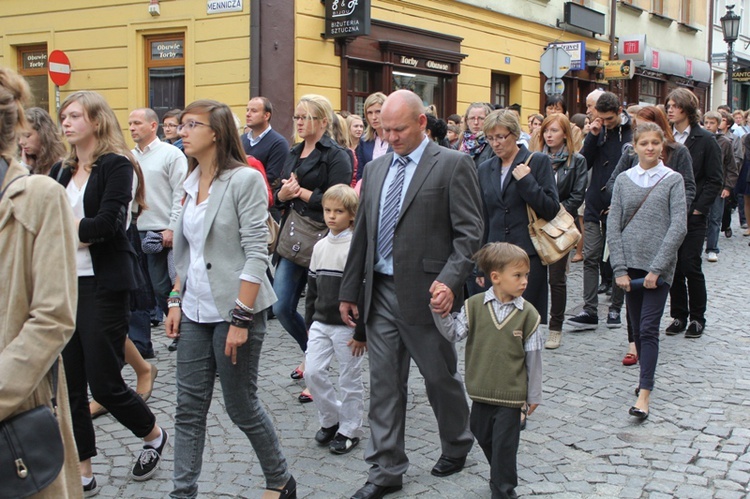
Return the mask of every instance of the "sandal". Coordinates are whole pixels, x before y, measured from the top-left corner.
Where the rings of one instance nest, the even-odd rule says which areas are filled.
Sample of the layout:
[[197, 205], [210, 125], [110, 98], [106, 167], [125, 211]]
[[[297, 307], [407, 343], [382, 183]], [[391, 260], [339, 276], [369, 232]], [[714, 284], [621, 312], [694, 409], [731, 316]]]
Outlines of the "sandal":
[[630, 366], [634, 365], [638, 363], [638, 358], [637, 354], [629, 353], [627, 353], [624, 357], [622, 361], [622, 364], [626, 366]]

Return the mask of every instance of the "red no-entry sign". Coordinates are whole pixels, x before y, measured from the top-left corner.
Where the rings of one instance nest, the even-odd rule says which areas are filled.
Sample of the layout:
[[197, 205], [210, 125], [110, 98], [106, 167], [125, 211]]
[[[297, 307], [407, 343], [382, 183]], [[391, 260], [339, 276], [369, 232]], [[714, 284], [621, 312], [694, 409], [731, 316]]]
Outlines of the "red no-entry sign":
[[70, 61], [67, 55], [63, 52], [59, 50], [54, 50], [49, 54], [48, 61], [48, 67], [50, 78], [55, 85], [60, 86], [67, 84], [70, 79], [71, 68], [70, 67]]

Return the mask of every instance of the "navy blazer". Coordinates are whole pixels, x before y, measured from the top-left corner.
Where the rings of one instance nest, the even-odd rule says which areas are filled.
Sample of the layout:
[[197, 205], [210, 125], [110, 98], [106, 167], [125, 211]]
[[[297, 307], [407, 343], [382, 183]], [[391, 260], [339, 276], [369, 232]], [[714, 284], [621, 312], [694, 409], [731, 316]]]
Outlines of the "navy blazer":
[[513, 161], [502, 188], [500, 184], [501, 172], [500, 158], [496, 156], [479, 165], [478, 178], [483, 201], [485, 226], [483, 242], [507, 242], [520, 246], [530, 255], [537, 255], [530, 238], [528, 228], [529, 221], [526, 206], [527, 202], [541, 219], [551, 220], [556, 216], [560, 209], [556, 183], [549, 158], [545, 154], [535, 153], [529, 164], [531, 172], [520, 180], [514, 179], [512, 172], [518, 164], [524, 163], [531, 152], [524, 146], [520, 144], [519, 151]]
[[[80, 222], [78, 230], [79, 241], [88, 243], [97, 284], [103, 288], [114, 291], [132, 290], [137, 289], [142, 282], [143, 278], [138, 265], [135, 251], [129, 241], [126, 232], [128, 206], [132, 199], [132, 190], [134, 170], [133, 165], [127, 157], [113, 153], [108, 153], [97, 158], [93, 165], [83, 197], [84, 217]], [[61, 163], [57, 163], [51, 171], [50, 176], [57, 179], [65, 188], [72, 179], [72, 169], [67, 167], [60, 173]]]

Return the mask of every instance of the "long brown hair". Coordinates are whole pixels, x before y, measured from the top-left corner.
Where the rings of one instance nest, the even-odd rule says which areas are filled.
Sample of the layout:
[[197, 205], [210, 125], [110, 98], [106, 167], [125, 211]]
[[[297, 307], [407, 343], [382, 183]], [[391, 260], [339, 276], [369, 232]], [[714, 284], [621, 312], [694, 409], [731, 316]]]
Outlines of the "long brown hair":
[[649, 122], [656, 124], [663, 132], [665, 140], [662, 155], [662, 159], [665, 165], [669, 165], [673, 153], [677, 146], [671, 127], [665, 114], [659, 107], [651, 105], [640, 109], [636, 115], [636, 121], [640, 118]]
[[63, 143], [59, 129], [47, 111], [38, 107], [31, 107], [24, 112], [28, 123], [28, 127], [33, 128], [38, 133], [40, 147], [38, 153], [34, 156], [35, 164], [33, 172], [39, 174], [47, 174], [53, 165], [64, 157], [66, 153], [66, 149]]
[[[248, 166], [246, 157], [244, 153], [231, 109], [226, 104], [213, 100], [205, 99], [192, 102], [181, 112], [180, 119], [181, 124], [186, 114], [206, 114], [210, 117], [208, 125], [215, 133], [216, 144], [214, 161], [216, 169], [214, 179], [218, 179], [223, 172], [242, 166]], [[188, 175], [199, 165], [196, 158], [188, 156]]]
[[0, 67], [0, 155], [5, 156], [16, 147], [16, 132], [27, 124], [23, 110], [24, 104], [28, 102], [31, 94], [28, 85], [24, 79], [11, 69]]
[[[140, 165], [126, 144], [118, 121], [113, 111], [101, 94], [91, 91], [78, 91], [68, 96], [62, 104], [58, 113], [58, 120], [62, 123], [61, 116], [71, 103], [78, 102], [83, 107], [85, 119], [95, 126], [94, 136], [96, 140], [93, 157], [98, 158], [105, 154], [112, 153], [125, 156], [133, 166], [138, 183], [135, 195], [134, 202], [143, 210], [148, 209], [145, 200], [145, 182]], [[78, 166], [78, 157], [76, 147], [72, 146], [69, 155], [64, 161], [64, 167], [70, 167], [74, 173]]]
[[563, 133], [564, 145], [568, 151], [568, 156], [566, 162], [566, 166], [569, 166], [572, 160], [575, 147], [575, 143], [572, 134], [572, 129], [571, 124], [566, 115], [559, 113], [548, 115], [544, 120], [534, 138], [534, 142], [532, 145], [534, 151], [543, 151], [546, 143], [544, 139], [544, 133], [553, 123], [557, 122], [562, 129]]

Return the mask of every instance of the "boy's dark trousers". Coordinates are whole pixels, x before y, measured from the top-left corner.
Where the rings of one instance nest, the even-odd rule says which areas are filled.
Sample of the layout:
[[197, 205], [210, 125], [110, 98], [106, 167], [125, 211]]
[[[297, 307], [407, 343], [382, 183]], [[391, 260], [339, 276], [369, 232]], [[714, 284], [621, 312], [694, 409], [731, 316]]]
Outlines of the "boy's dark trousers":
[[470, 428], [491, 466], [490, 485], [492, 499], [516, 499], [517, 495], [514, 489], [518, 485], [517, 468], [517, 455], [520, 438], [520, 425], [521, 409], [492, 405], [473, 401], [470, 416]]

